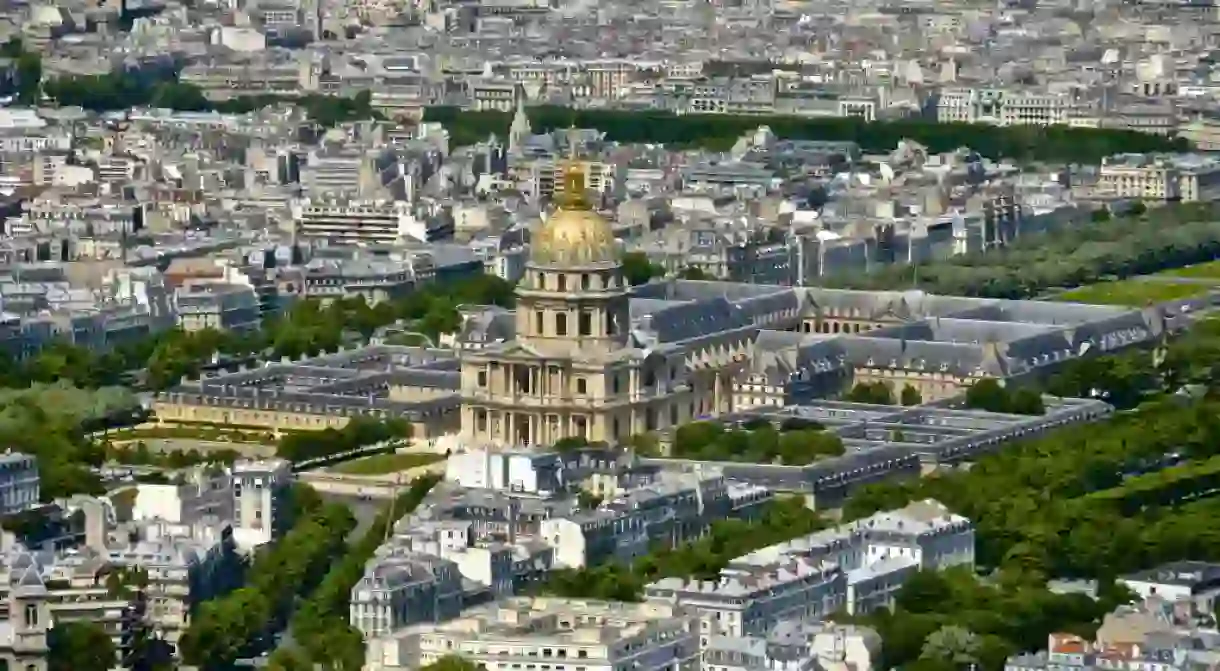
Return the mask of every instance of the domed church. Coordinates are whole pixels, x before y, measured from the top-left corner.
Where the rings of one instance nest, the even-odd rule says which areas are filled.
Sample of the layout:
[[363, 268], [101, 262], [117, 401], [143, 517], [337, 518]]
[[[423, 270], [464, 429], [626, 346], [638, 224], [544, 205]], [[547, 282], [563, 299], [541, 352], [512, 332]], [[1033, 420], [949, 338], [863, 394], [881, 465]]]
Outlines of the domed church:
[[[695, 417], [728, 411], [733, 368], [743, 362], [755, 328], [728, 315], [669, 316], [678, 323], [727, 317], [733, 324], [717, 323], [713, 329], [699, 329], [698, 334], [715, 333], [715, 342], [664, 342], [653, 328], [633, 328], [630, 289], [623, 275], [620, 246], [609, 223], [586, 202], [584, 167], [573, 158], [564, 169], [562, 191], [555, 196], [559, 208], [532, 234], [529, 261], [516, 291], [515, 340], [461, 353], [462, 435], [472, 441], [510, 446], [549, 445], [568, 436], [615, 444], [636, 434], [681, 424]], [[681, 326], [666, 329], [677, 334]]]

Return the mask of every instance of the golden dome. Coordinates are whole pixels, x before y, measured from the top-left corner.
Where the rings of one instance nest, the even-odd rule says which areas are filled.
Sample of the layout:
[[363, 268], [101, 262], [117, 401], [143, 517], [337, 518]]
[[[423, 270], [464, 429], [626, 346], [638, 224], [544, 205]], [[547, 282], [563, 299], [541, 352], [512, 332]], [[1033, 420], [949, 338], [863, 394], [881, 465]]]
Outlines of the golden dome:
[[596, 213], [588, 210], [559, 209], [531, 237], [531, 261], [536, 264], [559, 267], [594, 265], [618, 261], [618, 244], [608, 222]]
[[561, 207], [538, 228], [531, 238], [531, 260], [534, 264], [558, 267], [576, 267], [619, 262], [619, 246], [609, 222], [588, 207], [584, 199], [584, 165], [571, 161], [565, 168], [563, 180], [564, 190], [557, 198]]

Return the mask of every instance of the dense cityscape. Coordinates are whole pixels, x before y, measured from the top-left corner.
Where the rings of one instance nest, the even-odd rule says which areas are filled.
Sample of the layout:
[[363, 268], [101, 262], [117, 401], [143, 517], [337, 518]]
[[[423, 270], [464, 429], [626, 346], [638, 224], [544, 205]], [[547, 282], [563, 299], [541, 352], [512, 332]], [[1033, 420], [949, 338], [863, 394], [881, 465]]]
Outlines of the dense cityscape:
[[1220, 12], [1209, 3], [1096, 0], [813, 3], [802, 0], [667, 0], [661, 3], [537, 0], [188, 0], [9, 1], [0, 27], [0, 664], [6, 671], [1212, 671], [1220, 668], [1220, 28]]

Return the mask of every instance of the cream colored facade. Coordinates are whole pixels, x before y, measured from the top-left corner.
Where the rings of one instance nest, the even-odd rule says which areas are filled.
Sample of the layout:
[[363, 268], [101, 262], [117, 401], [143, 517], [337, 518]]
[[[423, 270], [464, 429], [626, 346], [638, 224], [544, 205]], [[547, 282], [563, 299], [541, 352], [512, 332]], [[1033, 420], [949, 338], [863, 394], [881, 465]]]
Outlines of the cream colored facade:
[[631, 333], [628, 285], [623, 275], [619, 249], [609, 224], [583, 204], [586, 167], [572, 162], [564, 174], [563, 205], [533, 236], [530, 259], [517, 290], [516, 340], [497, 346], [461, 353], [462, 433], [470, 440], [508, 445], [549, 445], [568, 436], [615, 443], [638, 433], [668, 428], [701, 417], [730, 412], [733, 373], [745, 359], [750, 340], [747, 334], [732, 332], [713, 335], [698, 344], [642, 348]]

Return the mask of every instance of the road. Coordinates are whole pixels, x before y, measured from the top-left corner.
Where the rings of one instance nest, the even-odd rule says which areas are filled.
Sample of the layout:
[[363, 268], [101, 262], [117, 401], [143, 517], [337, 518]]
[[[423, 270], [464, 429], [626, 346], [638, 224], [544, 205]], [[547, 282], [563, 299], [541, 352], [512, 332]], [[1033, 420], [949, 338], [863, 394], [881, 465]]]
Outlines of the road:
[[368, 529], [377, 515], [388, 508], [389, 501], [383, 499], [363, 500], [358, 497], [327, 494], [321, 494], [323, 500], [330, 502], [336, 502], [347, 506], [353, 512], [358, 524], [348, 538], [349, 542], [362, 536]]

